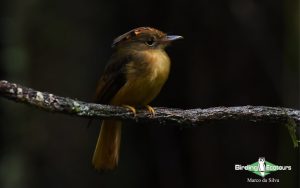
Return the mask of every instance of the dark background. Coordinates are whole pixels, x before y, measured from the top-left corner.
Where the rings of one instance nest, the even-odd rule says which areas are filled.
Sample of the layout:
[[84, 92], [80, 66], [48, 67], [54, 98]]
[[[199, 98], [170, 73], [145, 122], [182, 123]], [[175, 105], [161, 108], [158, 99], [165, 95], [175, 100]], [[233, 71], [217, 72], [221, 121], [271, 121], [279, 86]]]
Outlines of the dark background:
[[[151, 105], [181, 108], [202, 108], [218, 106], [258, 105], [281, 106], [299, 109], [299, 2], [295, 0], [288, 1], [278, 0], [219, 0], [211, 1], [205, 0], [183, 1], [173, 0], [157, 1], [117, 1], [75, 0], [71, 1], [47, 0], [41, 1], [3, 0], [0, 7], [1, 51], [0, 78], [31, 87], [39, 90], [91, 102], [97, 82], [111, 53], [110, 44], [115, 37], [138, 26], [152, 26], [168, 33], [181, 35], [186, 38], [175, 43], [167, 50], [172, 60], [172, 70], [168, 81], [158, 98]], [[190, 187], [299, 187], [299, 149], [294, 149], [286, 127], [282, 125], [239, 122], [224, 122], [209, 124], [195, 128], [181, 128], [170, 125], [165, 126], [133, 124], [124, 124], [119, 167], [115, 171], [102, 174], [97, 173], [91, 166], [91, 159], [98, 135], [100, 121], [94, 121], [93, 125], [87, 129], [87, 119], [49, 113], [0, 98], [0, 188], [69, 187], [113, 187], [135, 188], [146, 187]], [[280, 178], [280, 183], [247, 183], [247, 178], [262, 178], [250, 172], [233, 170], [235, 164], [247, 165], [257, 161], [259, 157], [265, 157], [267, 161], [279, 165], [292, 165], [292, 171], [275, 172], [267, 177]]]

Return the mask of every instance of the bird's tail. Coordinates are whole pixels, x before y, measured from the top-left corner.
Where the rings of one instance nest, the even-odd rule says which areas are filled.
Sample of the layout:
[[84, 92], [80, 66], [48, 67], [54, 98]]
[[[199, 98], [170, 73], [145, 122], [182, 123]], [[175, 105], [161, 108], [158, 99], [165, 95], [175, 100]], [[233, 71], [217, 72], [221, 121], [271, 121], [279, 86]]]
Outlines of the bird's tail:
[[110, 170], [115, 169], [115, 168], [118, 164], [119, 152], [121, 136], [121, 123], [120, 121], [112, 120], [106, 120], [102, 122], [102, 124], [96, 147], [94, 152], [92, 162], [94, 167], [98, 170]]

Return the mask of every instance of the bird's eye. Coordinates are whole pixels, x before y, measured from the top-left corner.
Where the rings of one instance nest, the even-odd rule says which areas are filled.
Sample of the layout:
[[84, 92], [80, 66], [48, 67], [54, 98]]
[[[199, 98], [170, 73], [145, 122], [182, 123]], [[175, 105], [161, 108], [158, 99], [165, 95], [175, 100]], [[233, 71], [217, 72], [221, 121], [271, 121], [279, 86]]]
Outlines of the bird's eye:
[[145, 43], [147, 44], [145, 45], [152, 46], [155, 44], [155, 39], [153, 38], [148, 39]]

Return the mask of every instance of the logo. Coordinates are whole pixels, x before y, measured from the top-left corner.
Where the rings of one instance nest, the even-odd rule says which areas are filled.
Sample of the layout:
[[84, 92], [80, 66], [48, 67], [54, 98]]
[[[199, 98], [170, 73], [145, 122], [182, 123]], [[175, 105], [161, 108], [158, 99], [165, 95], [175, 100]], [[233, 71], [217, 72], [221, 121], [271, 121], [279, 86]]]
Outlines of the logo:
[[[264, 178], [266, 176], [274, 172], [279, 171], [288, 171], [292, 170], [291, 166], [286, 166], [276, 165], [270, 162], [266, 161], [265, 157], [259, 157], [257, 162], [251, 163], [253, 164], [245, 165], [235, 164], [235, 169], [236, 171], [240, 171], [244, 170], [249, 171], [259, 176]], [[256, 179], [248, 178], [247, 181], [249, 182], [253, 182], [252, 180], [256, 180], [255, 182], [261, 182], [261, 180], [260, 179]], [[279, 179], [269, 178], [270, 181], [268, 181], [275, 182], [270, 179], [274, 180], [278, 180], [276, 182], [279, 182]], [[263, 180], [267, 180], [268, 179], [263, 179]], [[251, 181], [248, 180], [250, 179]]]

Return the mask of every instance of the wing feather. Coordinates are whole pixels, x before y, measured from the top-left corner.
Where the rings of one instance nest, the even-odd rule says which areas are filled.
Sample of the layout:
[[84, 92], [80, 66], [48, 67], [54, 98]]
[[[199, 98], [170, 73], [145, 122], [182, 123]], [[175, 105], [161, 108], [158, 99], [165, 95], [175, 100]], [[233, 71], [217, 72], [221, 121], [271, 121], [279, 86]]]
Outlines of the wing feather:
[[104, 71], [104, 73], [100, 79], [97, 86], [96, 93], [95, 102], [103, 104], [109, 104], [112, 99], [119, 90], [126, 82], [126, 76], [125, 72], [126, 64], [130, 62], [131, 60], [131, 56], [127, 56], [121, 57], [120, 55], [116, 54], [111, 57], [111, 59], [106, 67]]

